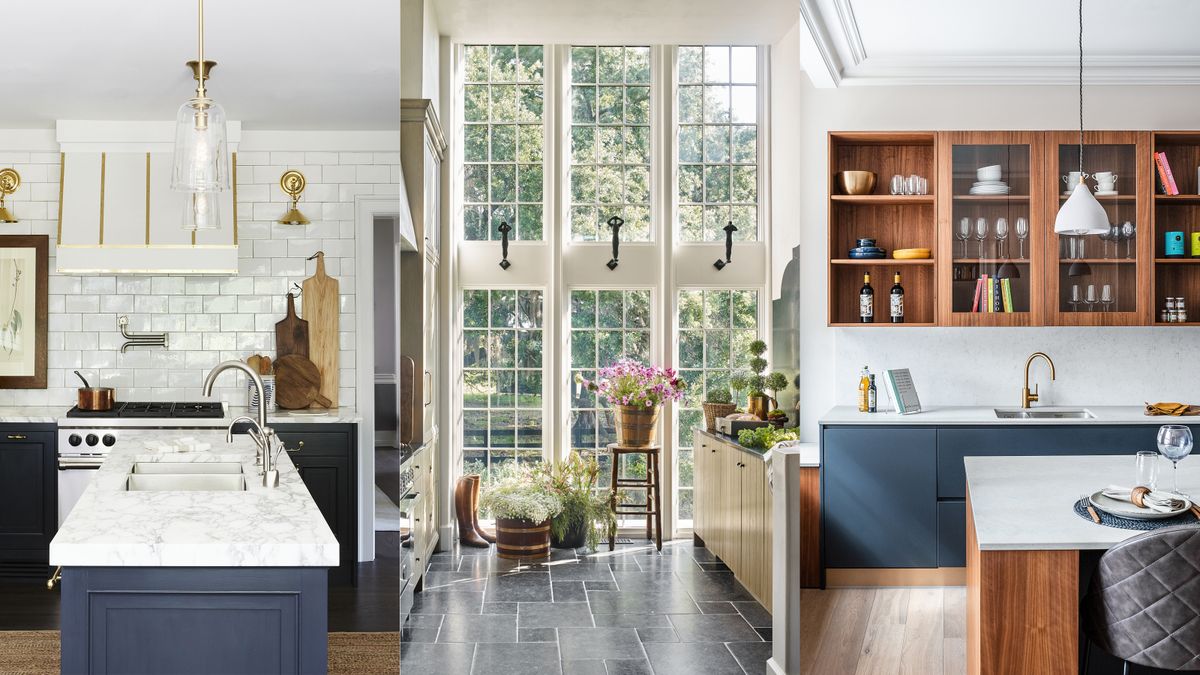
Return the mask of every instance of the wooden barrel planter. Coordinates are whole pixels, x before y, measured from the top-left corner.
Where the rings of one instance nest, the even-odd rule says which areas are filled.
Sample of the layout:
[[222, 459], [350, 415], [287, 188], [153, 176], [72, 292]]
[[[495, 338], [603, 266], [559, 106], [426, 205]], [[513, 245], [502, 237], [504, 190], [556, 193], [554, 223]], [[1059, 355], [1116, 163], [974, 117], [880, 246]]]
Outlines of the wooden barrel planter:
[[620, 447], [644, 447], [656, 445], [658, 420], [661, 406], [646, 407], [615, 405], [617, 442]]
[[502, 558], [514, 560], [544, 558], [550, 556], [550, 519], [538, 524], [524, 519], [496, 518], [496, 539], [497, 555]]

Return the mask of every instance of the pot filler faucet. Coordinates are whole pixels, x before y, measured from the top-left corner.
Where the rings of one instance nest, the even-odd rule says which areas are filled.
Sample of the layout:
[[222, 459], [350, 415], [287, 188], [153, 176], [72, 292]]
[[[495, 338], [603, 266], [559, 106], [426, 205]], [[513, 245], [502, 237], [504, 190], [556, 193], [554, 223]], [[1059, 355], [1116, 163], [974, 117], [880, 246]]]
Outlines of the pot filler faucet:
[[203, 395], [210, 396], [217, 376], [223, 371], [232, 369], [244, 372], [252, 381], [257, 393], [257, 399], [260, 403], [257, 412], [257, 419], [241, 416], [232, 421], [227, 430], [226, 438], [228, 443], [233, 443], [233, 427], [244, 421], [253, 425], [248, 434], [257, 447], [256, 463], [262, 465], [263, 487], [272, 488], [278, 485], [278, 470], [274, 468], [276, 459], [283, 446], [273, 430], [266, 424], [265, 399], [264, 385], [258, 373], [242, 361], [234, 360], [227, 360], [214, 367], [206, 377], [203, 387]]

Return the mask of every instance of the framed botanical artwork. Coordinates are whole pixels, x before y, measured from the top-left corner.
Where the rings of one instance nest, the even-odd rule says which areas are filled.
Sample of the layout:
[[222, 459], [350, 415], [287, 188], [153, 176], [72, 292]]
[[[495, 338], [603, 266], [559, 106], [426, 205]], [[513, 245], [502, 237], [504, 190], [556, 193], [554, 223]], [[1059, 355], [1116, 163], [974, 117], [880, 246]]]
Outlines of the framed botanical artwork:
[[47, 385], [48, 307], [48, 261], [49, 237], [44, 235], [0, 235], [0, 389], [45, 389]]

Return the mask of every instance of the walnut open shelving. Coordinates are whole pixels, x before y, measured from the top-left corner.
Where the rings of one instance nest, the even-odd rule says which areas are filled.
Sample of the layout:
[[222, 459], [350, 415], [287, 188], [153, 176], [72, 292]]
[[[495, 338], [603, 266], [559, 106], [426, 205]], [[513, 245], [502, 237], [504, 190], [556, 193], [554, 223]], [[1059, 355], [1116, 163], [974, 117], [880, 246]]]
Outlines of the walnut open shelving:
[[[847, 259], [847, 253], [860, 238], [875, 239], [876, 245], [890, 252], [906, 248], [925, 248], [936, 251], [936, 180], [937, 136], [935, 132], [835, 132], [829, 134], [829, 236], [828, 241], [829, 325], [841, 327], [908, 327], [936, 325], [936, 258], [909, 260], [883, 259]], [[868, 195], [838, 195], [836, 173], [849, 170], [873, 171], [878, 177], [873, 193]], [[914, 174], [927, 178], [930, 190], [926, 195], [894, 195], [888, 194], [892, 175], [910, 176]], [[905, 322], [900, 324], [891, 324], [889, 314], [889, 293], [894, 272], [899, 272], [905, 291]], [[859, 294], [864, 274], [870, 274], [874, 291], [873, 323], [859, 323]]]
[[[1148, 294], [1153, 300], [1149, 318], [1155, 326], [1181, 327], [1200, 326], [1200, 257], [1165, 257], [1165, 234], [1174, 231], [1183, 232], [1185, 252], [1191, 253], [1191, 234], [1200, 230], [1200, 199], [1197, 170], [1200, 165], [1200, 131], [1159, 131], [1152, 133], [1153, 152], [1165, 152], [1180, 195], [1153, 194], [1153, 242], [1152, 249], [1153, 261], [1152, 288]], [[1198, 319], [1181, 323], [1161, 322], [1161, 314], [1167, 297], [1184, 297], [1190, 318]], [[1149, 179], [1150, 185], [1157, 185], [1153, 173]]]

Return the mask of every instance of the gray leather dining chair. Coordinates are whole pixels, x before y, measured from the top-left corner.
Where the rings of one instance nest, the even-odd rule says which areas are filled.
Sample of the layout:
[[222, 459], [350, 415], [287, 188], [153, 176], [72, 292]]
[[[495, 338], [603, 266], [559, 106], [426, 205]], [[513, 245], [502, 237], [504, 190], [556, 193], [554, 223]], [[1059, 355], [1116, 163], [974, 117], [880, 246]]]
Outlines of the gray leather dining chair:
[[1177, 671], [1200, 671], [1200, 527], [1185, 525], [1154, 530], [1122, 542], [1102, 555], [1081, 607], [1083, 627], [1089, 644], [1085, 646], [1084, 671], [1086, 675], [1090, 643], [1123, 660], [1126, 675], [1130, 664]]

